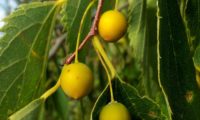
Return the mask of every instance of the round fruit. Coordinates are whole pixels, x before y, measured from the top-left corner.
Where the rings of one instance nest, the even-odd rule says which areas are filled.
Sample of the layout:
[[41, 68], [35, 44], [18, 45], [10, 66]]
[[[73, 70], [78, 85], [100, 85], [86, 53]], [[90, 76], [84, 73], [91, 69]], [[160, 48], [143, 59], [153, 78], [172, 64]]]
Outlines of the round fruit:
[[104, 106], [100, 113], [99, 120], [131, 120], [130, 114], [129, 113], [126, 107], [122, 104], [118, 102], [112, 102], [108, 104], [109, 105]]
[[78, 99], [85, 96], [89, 93], [92, 88], [93, 84], [93, 76], [91, 70], [85, 64], [81, 63], [73, 63], [69, 65], [64, 65], [60, 78], [61, 86], [64, 92], [70, 97], [74, 99]]
[[127, 28], [127, 22], [125, 16], [123, 14], [116, 10], [110, 10], [104, 13], [103, 14], [100, 18], [98, 26], [98, 30], [100, 35], [105, 41], [112, 42], [116, 41], [121, 38], [124, 34]]

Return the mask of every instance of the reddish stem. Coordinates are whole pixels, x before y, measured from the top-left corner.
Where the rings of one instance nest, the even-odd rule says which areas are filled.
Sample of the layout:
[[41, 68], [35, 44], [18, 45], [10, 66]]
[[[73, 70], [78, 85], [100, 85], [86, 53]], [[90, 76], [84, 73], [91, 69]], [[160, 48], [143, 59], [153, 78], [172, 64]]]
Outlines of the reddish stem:
[[[89, 32], [85, 38], [84, 39], [79, 46], [78, 51], [81, 50], [86, 43], [86, 42], [90, 40], [92, 36], [93, 37], [96, 33], [97, 29], [97, 23], [98, 23], [101, 10], [103, 3], [104, 0], [99, 0], [97, 9], [94, 20], [93, 21], [92, 27], [91, 27]], [[76, 55], [75, 51], [73, 54], [66, 59], [65, 64], [70, 64], [75, 57], [75, 53]]]

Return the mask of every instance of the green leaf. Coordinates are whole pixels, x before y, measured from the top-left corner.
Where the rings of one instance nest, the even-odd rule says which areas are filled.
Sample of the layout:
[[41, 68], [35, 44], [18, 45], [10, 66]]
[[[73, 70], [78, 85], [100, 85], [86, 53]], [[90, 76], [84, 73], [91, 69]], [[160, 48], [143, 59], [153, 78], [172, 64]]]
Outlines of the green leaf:
[[[164, 100], [164, 96], [159, 86], [157, 78], [157, 62], [155, 59], [157, 55], [157, 41], [156, 36], [157, 38], [156, 29], [156, 19], [157, 21], [156, 14], [156, 10], [155, 5], [156, 7], [156, 1], [154, 0], [149, 1], [143, 0], [133, 0], [129, 2], [130, 6], [129, 21], [129, 26], [128, 33], [131, 44], [133, 51], [134, 56], [137, 61], [136, 62], [141, 72], [141, 76], [139, 79], [139, 83], [136, 89], [140, 89], [140, 94], [147, 96], [159, 103], [162, 109], [163, 114], [165, 114], [170, 120], [170, 114], [168, 111], [168, 106]], [[146, 2], [148, 2], [147, 6]], [[130, 73], [133, 74], [135, 73]]]
[[69, 113], [70, 109], [69, 104], [69, 100], [61, 88], [59, 88], [55, 93], [53, 96], [54, 97], [54, 101], [56, 109], [63, 120], [67, 120], [70, 115]]
[[9, 117], [9, 120], [35, 120], [39, 118], [37, 117], [39, 113], [42, 108], [44, 101], [45, 100], [38, 98], [40, 99], [37, 99], [31, 102], [23, 108], [18, 111]]
[[200, 115], [200, 92], [195, 79], [195, 71], [192, 59], [190, 52], [187, 38], [184, 25], [182, 19], [177, 1], [171, 0], [158, 0], [158, 74], [159, 78], [160, 86], [162, 86], [166, 94], [167, 101], [168, 101], [171, 107], [172, 113], [172, 118], [175, 120], [199, 120], [200, 118], [199, 113]]
[[164, 95], [161, 88], [160, 87], [158, 81], [158, 77], [157, 60], [155, 59], [157, 56], [157, 18], [156, 14], [157, 10], [156, 4], [156, 0], [152, 0], [151, 3], [149, 3], [148, 4], [146, 11], [147, 15], [147, 29], [147, 34], [145, 46], [144, 57], [144, 61], [142, 65], [143, 72], [142, 75], [142, 80], [140, 80], [140, 82], [141, 86], [137, 88], [140, 90], [140, 94], [143, 89], [145, 90], [145, 95], [146, 95], [157, 102], [160, 106], [163, 113], [164, 114], [167, 116], [167, 120], [170, 120], [171, 116], [171, 112], [169, 110], [168, 112], [169, 105], [166, 103]]
[[196, 48], [193, 59], [195, 67], [199, 72], [200, 70], [200, 45]]
[[141, 84], [145, 84], [144, 85], [140, 87], [143, 87], [138, 89], [145, 89], [145, 92], [150, 98], [155, 99], [156, 96], [161, 93], [160, 86], [159, 88], [157, 77], [157, 60], [154, 59], [157, 57], [157, 33], [156, 35], [157, 29], [156, 30], [157, 26], [156, 20], [157, 22], [156, 12], [156, 8], [155, 8], [151, 6], [155, 6], [152, 4], [146, 9], [147, 17], [146, 25], [147, 33], [146, 37], [143, 61], [141, 66], [142, 72], [142, 77]]
[[192, 50], [196, 50], [195, 49], [200, 42], [200, 33], [199, 35], [200, 31], [200, 4], [199, 0], [187, 0], [185, 12], [185, 17], [187, 28], [188, 37], [189, 41], [193, 48]]
[[[65, 26], [67, 30], [68, 34], [67, 40], [67, 44], [69, 47], [69, 52], [71, 52], [75, 51], [76, 43], [77, 38], [81, 20], [85, 10], [90, 1], [91, 0], [68, 0], [65, 6], [62, 11], [63, 17], [63, 23]], [[89, 14], [89, 16], [87, 16], [85, 21], [83, 27], [81, 34], [81, 41], [89, 31], [91, 21], [90, 16], [92, 14]]]
[[101, 12], [103, 13], [109, 10], [113, 10], [115, 6], [115, 0], [104, 0]]
[[130, 46], [132, 47], [134, 56], [139, 62], [142, 62], [143, 60], [145, 47], [146, 35], [146, 0], [129, 0], [129, 5], [130, 3], [129, 10], [129, 23], [128, 32], [128, 36], [130, 40]]
[[6, 18], [5, 19], [6, 25], [0, 30], [5, 34], [0, 40], [0, 97], [0, 118], [4, 120], [10, 115], [19, 109], [27, 104], [31, 101], [39, 96], [44, 89], [44, 85], [46, 70], [47, 59], [50, 40], [54, 23], [55, 16], [59, 7], [59, 5], [54, 2], [36, 2], [34, 3], [21, 5], [18, 9]]
[[[146, 15], [148, 15], [149, 10], [147, 8], [147, 1], [145, 0], [129, 0], [129, 5], [130, 3], [129, 10], [129, 19], [128, 36], [130, 40], [130, 45], [133, 51], [132, 53], [141, 72], [142, 76], [139, 83], [138, 88], [140, 88], [140, 93], [146, 95], [150, 97], [152, 96], [151, 94], [152, 88], [151, 90], [151, 85], [154, 81], [151, 78], [152, 74], [151, 67], [152, 63], [150, 63], [150, 57], [154, 54], [155, 50], [155, 48], [153, 52], [152, 46], [156, 47], [155, 46], [155, 42], [153, 43], [154, 38], [152, 38], [156, 34], [152, 34], [148, 36], [147, 35], [148, 26], [149, 27], [153, 27], [148, 32], [153, 32], [151, 31], [155, 30], [153, 25], [154, 25], [151, 19], [153, 19]], [[157, 71], [152, 72], [155, 74], [156, 72]], [[148, 17], [149, 17], [148, 22], [147, 19]], [[153, 16], [154, 15], [150, 16], [153, 17]], [[151, 38], [147, 38], [150, 37], [152, 37]]]
[[[144, 94], [145, 95], [150, 96], [149, 90], [148, 90], [150, 87], [149, 81], [150, 81], [149, 77], [147, 80], [146, 78], [150, 72], [149, 73], [149, 69], [150, 67], [141, 63], [146, 63], [148, 62], [144, 62], [148, 60], [147, 53], [145, 47], [147, 40], [147, 33], [146, 35], [147, 27], [146, 20], [147, 16], [146, 11], [147, 11], [146, 6], [146, 0], [129, 0], [129, 13], [128, 11], [129, 17], [128, 36], [128, 37], [130, 41], [130, 45], [133, 51], [132, 53], [134, 58], [135, 58], [138, 67], [141, 72], [142, 75], [143, 73], [143, 76], [140, 81], [138, 86], [141, 88], [140, 93]], [[146, 52], [146, 56], [144, 56], [145, 54]]]
[[199, 44], [195, 51], [194, 55], [193, 60], [195, 66], [196, 72], [196, 81], [198, 85], [199, 89], [200, 87], [200, 46]]
[[185, 12], [187, 8], [187, 4], [188, 0], [177, 0], [179, 5], [180, 12], [183, 19], [185, 19]]
[[[125, 105], [129, 111], [131, 115], [132, 119], [136, 119], [153, 120], [153, 119], [164, 120], [165, 118], [161, 111], [160, 107], [154, 102], [150, 99], [149, 98], [140, 96], [137, 90], [133, 87], [116, 79], [113, 83], [113, 88], [114, 92], [115, 100]], [[109, 103], [110, 99], [110, 94], [108, 85], [103, 91], [97, 100], [92, 111], [91, 118], [91, 120], [98, 120], [99, 114], [103, 106], [104, 106]]]

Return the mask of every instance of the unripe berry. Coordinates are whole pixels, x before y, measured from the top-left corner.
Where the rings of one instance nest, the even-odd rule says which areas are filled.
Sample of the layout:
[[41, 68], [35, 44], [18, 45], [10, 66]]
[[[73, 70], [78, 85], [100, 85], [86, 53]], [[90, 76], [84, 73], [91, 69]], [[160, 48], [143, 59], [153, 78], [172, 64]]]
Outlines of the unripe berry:
[[98, 26], [98, 30], [100, 35], [105, 41], [109, 42], [113, 42], [119, 40], [124, 34], [127, 28], [127, 21], [124, 15], [118, 11], [116, 10], [110, 10], [102, 14], [102, 16], [100, 18]]
[[87, 95], [89, 95], [88, 94], [92, 88], [93, 84], [93, 76], [91, 71], [89, 67], [82, 63], [71, 63], [73, 64], [65, 65], [64, 64], [60, 78], [61, 86], [64, 92], [70, 97], [74, 99], [78, 99]]
[[100, 113], [99, 120], [131, 120], [131, 119], [130, 115], [126, 107], [122, 104], [118, 102], [112, 102], [110, 103], [103, 107], [103, 108]]

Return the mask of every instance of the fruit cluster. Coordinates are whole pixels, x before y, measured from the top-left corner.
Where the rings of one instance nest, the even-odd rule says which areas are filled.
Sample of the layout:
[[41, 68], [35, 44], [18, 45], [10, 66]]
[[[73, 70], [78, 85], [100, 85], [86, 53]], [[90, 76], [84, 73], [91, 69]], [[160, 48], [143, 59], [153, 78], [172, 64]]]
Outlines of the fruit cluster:
[[[68, 65], [64, 65], [62, 72], [60, 76], [60, 81], [61, 87], [66, 94], [70, 97], [74, 99], [79, 99], [89, 94], [89, 93], [92, 89], [94, 78], [92, 72], [88, 66], [84, 64], [79, 62], [78, 62], [73, 63]], [[123, 14], [120, 12], [116, 10], [110, 10], [102, 14], [99, 21], [98, 28], [99, 35], [107, 42], [115, 42], [118, 40], [125, 34], [127, 26], [127, 21]], [[104, 106], [101, 111], [99, 116], [99, 120], [131, 120], [130, 115], [127, 109], [123, 104], [116, 101], [111, 101], [111, 102]]]

